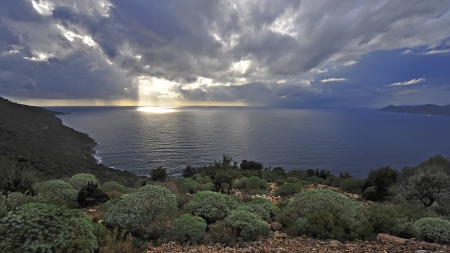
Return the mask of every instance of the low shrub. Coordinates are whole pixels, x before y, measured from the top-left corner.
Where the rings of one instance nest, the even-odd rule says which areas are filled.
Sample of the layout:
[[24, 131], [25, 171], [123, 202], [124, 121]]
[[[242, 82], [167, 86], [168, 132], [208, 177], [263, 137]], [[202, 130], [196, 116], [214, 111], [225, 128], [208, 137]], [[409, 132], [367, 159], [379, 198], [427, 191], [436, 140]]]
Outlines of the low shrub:
[[69, 184], [63, 181], [59, 180], [51, 180], [46, 182], [39, 184], [36, 188], [40, 201], [45, 203], [59, 205], [57, 206], [65, 205], [69, 207], [77, 207], [77, 191]]
[[93, 233], [93, 227], [91, 221], [85, 213], [79, 210], [72, 210], [65, 207], [58, 207], [54, 205], [39, 203], [30, 203], [19, 207], [11, 212], [4, 218], [0, 220], [0, 227], [4, 228], [6, 232], [1, 235], [2, 241], [0, 252], [83, 252], [90, 253], [94, 251], [98, 246], [96, 238]]
[[375, 201], [379, 200], [378, 199], [376, 192], [375, 186], [372, 186], [367, 188], [363, 191], [362, 196], [365, 200]]
[[7, 212], [8, 212], [7, 205], [6, 197], [4, 195], [0, 194], [0, 219], [6, 216]]
[[167, 230], [167, 223], [177, 214], [177, 203], [176, 196], [163, 187], [151, 185], [147, 185], [141, 188], [140, 188], [138, 192], [129, 194], [121, 199], [117, 204], [109, 208], [105, 214], [104, 219], [107, 225], [127, 230], [137, 236], [142, 236], [154, 240], [159, 238], [165, 234]]
[[268, 183], [264, 180], [258, 177], [249, 177], [247, 181], [247, 190], [265, 190], [269, 187]]
[[174, 181], [176, 185], [177, 185], [178, 189], [181, 193], [187, 193], [194, 194], [196, 191], [197, 193], [198, 184], [199, 183], [195, 182], [192, 178], [179, 178], [175, 180]]
[[302, 186], [298, 184], [292, 183], [287, 183], [287, 184], [280, 186], [276, 189], [274, 195], [276, 196], [287, 197], [292, 196], [298, 193], [302, 190]]
[[215, 223], [216, 221], [224, 219], [228, 214], [232, 210], [236, 209], [238, 205], [237, 201], [234, 197], [227, 195], [209, 191], [202, 191], [195, 194], [191, 202], [190, 202], [184, 206], [183, 211], [187, 213], [195, 214], [201, 217], [209, 224]]
[[266, 237], [269, 235], [270, 229], [268, 225], [259, 217], [255, 214], [242, 210], [235, 210], [231, 212], [225, 220], [225, 224], [233, 228], [236, 232], [236, 236], [242, 236], [246, 240], [253, 240], [259, 237], [259, 236]]
[[246, 189], [247, 185], [248, 178], [246, 177], [241, 177], [239, 180], [238, 179], [234, 185], [234, 188], [239, 189]]
[[444, 244], [450, 244], [450, 221], [438, 218], [424, 218], [415, 222], [413, 226], [416, 231], [417, 231], [419, 236], [427, 242], [437, 243]]
[[290, 177], [284, 182], [289, 183], [293, 183], [294, 184], [299, 182], [299, 179], [294, 177]]
[[212, 181], [209, 177], [205, 175], [203, 178], [201, 174], [195, 174], [193, 177], [193, 178], [198, 184], [202, 184], [211, 183]]
[[80, 173], [82, 174], [77, 174], [71, 177], [68, 181], [68, 182], [76, 192], [78, 192], [84, 187], [89, 183], [87, 182], [93, 182], [93, 183], [98, 185], [99, 183], [98, 179], [93, 175], [88, 173]]
[[100, 241], [99, 253], [141, 253], [142, 251], [135, 246], [132, 237], [130, 233], [126, 235], [125, 231], [119, 232], [117, 228], [113, 230], [115, 231], [110, 232], [103, 238]]
[[373, 230], [376, 234], [380, 233], [384, 233], [397, 236], [400, 232], [400, 220], [401, 222], [400, 216], [395, 207], [390, 205], [376, 203], [371, 205], [367, 208], [367, 214], [368, 220], [371, 225]]
[[225, 225], [225, 222], [221, 221], [217, 221], [217, 222], [208, 226], [208, 231], [204, 237], [204, 242], [205, 244], [212, 243], [224, 243], [229, 246], [234, 246], [234, 245], [236, 241], [235, 233], [233, 229]]
[[211, 181], [210, 183], [206, 183], [201, 185], [199, 185], [199, 190], [206, 191], [212, 191], [214, 189], [214, 185]]
[[239, 206], [236, 210], [242, 210], [248, 212], [253, 213], [257, 215], [263, 220], [269, 222], [271, 222], [272, 221], [270, 213], [263, 207], [255, 203], [249, 202]]
[[126, 193], [125, 192], [127, 188], [126, 187], [122, 185], [117, 182], [114, 181], [110, 181], [103, 184], [102, 183], [101, 189], [106, 192], [110, 192], [117, 191], [122, 193]]
[[342, 178], [340, 177], [334, 177], [331, 183], [331, 186], [334, 187], [339, 187], [340, 183], [342, 180]]
[[360, 191], [364, 183], [363, 181], [356, 179], [352, 178], [348, 178], [341, 181], [339, 185], [339, 189], [346, 192], [355, 193], [358, 191]]
[[179, 218], [175, 219], [172, 225], [171, 230], [171, 234], [173, 239], [179, 242], [191, 241], [192, 243], [196, 243], [200, 241], [203, 237], [207, 228], [207, 224], [205, 220], [200, 217], [189, 214], [182, 214]]
[[[14, 209], [25, 204], [32, 202], [37, 202], [38, 198], [33, 197], [20, 192], [10, 192], [5, 200], [5, 202], [4, 206], [1, 206], [0, 209], [4, 208], [5, 211]], [[3, 195], [1, 197], [5, 198]], [[0, 212], [1, 214], [1, 209]], [[5, 214], [6, 216], [6, 211]]]
[[89, 206], [98, 205], [98, 204], [107, 202], [109, 200], [109, 196], [104, 192], [100, 189], [99, 189], [97, 184], [95, 184], [92, 182], [88, 182], [88, 184], [81, 189], [78, 193], [77, 198], [77, 200], [79, 207], [83, 208]]
[[281, 213], [281, 211], [279, 207], [274, 205], [272, 202], [267, 199], [258, 197], [254, 197], [250, 202], [252, 204], [257, 205], [262, 207], [269, 212], [270, 215], [272, 219], [273, 218]]

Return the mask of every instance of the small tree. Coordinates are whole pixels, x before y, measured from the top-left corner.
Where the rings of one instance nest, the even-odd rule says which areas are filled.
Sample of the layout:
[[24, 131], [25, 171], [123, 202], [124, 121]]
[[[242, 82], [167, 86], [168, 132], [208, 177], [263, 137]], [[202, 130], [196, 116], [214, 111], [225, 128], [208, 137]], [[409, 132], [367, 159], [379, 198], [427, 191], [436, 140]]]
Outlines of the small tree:
[[363, 188], [363, 190], [371, 186], [375, 186], [375, 188], [377, 200], [381, 200], [385, 197], [388, 196], [388, 189], [392, 184], [397, 182], [398, 171], [397, 171], [393, 169], [388, 166], [384, 166], [379, 168], [375, 170], [371, 170], [365, 184]]
[[96, 205], [98, 204], [107, 202], [109, 199], [108, 195], [100, 189], [99, 190], [98, 185], [92, 182], [88, 182], [88, 184], [78, 192], [77, 201], [80, 207], [84, 208], [84, 207]]
[[425, 166], [418, 169], [417, 173], [407, 178], [405, 183], [403, 185], [403, 193], [406, 199], [413, 200], [418, 200], [426, 207], [431, 206], [437, 199], [446, 197], [450, 192], [450, 186], [449, 184], [450, 176], [444, 172], [444, 171], [441, 167], [433, 166]]
[[160, 166], [155, 169], [152, 169], [151, 173], [151, 177], [153, 181], [165, 181], [168, 176], [167, 171], [167, 169], [162, 167], [163, 166]]

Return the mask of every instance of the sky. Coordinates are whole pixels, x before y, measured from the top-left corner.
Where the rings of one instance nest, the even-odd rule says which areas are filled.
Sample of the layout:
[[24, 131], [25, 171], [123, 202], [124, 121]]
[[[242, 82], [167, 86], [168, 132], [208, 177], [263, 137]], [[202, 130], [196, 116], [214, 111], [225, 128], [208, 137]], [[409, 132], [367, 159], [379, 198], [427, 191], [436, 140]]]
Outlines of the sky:
[[36, 105], [136, 105], [140, 106], [233, 105], [290, 107], [382, 107], [392, 104], [396, 105], [433, 103], [443, 105], [450, 104], [450, 0], [373, 0], [369, 1], [347, 0], [343, 1], [299, 0], [185, 0], [0, 0], [0, 95], [15, 101]]

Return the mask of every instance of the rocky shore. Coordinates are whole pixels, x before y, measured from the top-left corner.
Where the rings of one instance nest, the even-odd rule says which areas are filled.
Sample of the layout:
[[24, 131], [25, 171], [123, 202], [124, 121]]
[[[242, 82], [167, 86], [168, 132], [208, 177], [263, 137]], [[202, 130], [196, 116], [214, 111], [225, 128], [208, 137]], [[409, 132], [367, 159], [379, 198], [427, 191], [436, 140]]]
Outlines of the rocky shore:
[[436, 252], [443, 253], [450, 252], [450, 246], [416, 241], [415, 239], [404, 239], [384, 234], [379, 234], [376, 241], [357, 241], [341, 242], [334, 240], [321, 240], [304, 237], [289, 237], [282, 233], [275, 232], [270, 238], [263, 240], [252, 242], [242, 242], [238, 243], [233, 247], [229, 247], [225, 245], [218, 244], [208, 245], [180, 245], [173, 242], [161, 245], [160, 247], [152, 247], [146, 253], [169, 252], [203, 252], [238, 252], [261, 253], [281, 253], [296, 252], [300, 253], [304, 252], [329, 253], [347, 252], [356, 253], [376, 252], [385, 253], [407, 252], [418, 253], [429, 253]]

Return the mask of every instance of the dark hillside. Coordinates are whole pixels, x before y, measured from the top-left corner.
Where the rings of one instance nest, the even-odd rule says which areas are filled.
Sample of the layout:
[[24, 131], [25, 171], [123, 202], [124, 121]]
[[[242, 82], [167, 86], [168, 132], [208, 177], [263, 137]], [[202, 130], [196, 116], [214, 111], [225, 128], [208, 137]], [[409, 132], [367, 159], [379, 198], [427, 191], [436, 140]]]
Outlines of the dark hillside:
[[[92, 148], [96, 145], [95, 141], [86, 134], [77, 131], [62, 124], [61, 120], [54, 115], [60, 113], [51, 111], [42, 108], [17, 104], [0, 97], [0, 156], [4, 161], [6, 156], [9, 160], [14, 160], [17, 158], [25, 158], [38, 172], [38, 176], [44, 179], [55, 179], [72, 176], [78, 173], [92, 173], [101, 181], [110, 181], [114, 180], [127, 185], [131, 185], [139, 178], [131, 173], [112, 169], [96, 163], [95, 159], [92, 155], [93, 151]], [[4, 168], [0, 168], [1, 172]]]
[[446, 115], [450, 116], [450, 105], [442, 106], [431, 104], [425, 104], [427, 105], [411, 106], [398, 106], [390, 105], [379, 110], [379, 111], [390, 112], [402, 113], [413, 114], [434, 115]]

